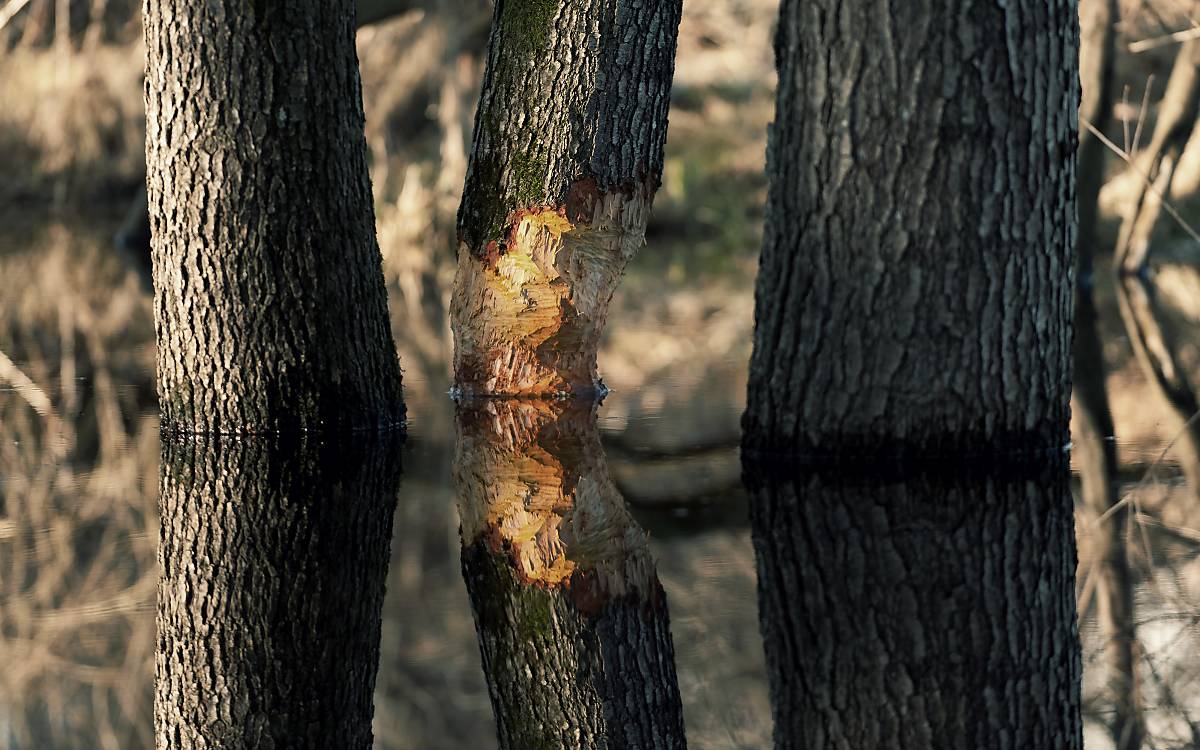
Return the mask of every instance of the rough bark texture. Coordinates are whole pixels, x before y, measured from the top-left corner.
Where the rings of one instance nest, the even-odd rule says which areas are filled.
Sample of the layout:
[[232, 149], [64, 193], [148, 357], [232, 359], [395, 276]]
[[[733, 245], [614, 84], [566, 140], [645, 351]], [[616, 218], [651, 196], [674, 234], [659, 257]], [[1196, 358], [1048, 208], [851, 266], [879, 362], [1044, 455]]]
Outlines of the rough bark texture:
[[1074, 179], [1078, 90], [1076, 5], [1068, 0], [989, 0], [870, 3], [863, 0], [783, 0], [776, 40], [778, 75], [777, 114], [768, 149], [769, 194], [756, 304], [756, 332], [745, 424], [748, 449], [838, 455], [935, 455], [1063, 448], [1066, 442], [1071, 342], [1070, 327], [1075, 220]]
[[455, 471], [463, 539], [463, 570], [471, 600], [502, 749], [520, 750], [563, 748], [683, 748], [685, 739], [666, 600], [647, 546], [646, 534], [629, 515], [610, 477], [599, 440], [594, 404], [558, 401], [491, 400], [460, 403]]
[[218, 750], [224, 748], [371, 748], [374, 681], [378, 664], [381, 617], [395, 499], [400, 475], [398, 441], [377, 441], [351, 449], [317, 444], [281, 446], [268, 437], [244, 441], [222, 440], [202, 444], [165, 440], [160, 501], [162, 524], [159, 558], [162, 571], [158, 600], [155, 721], [158, 748]]
[[456, 345], [454, 376], [465, 394], [584, 394], [601, 388], [596, 371], [596, 352], [609, 301], [625, 267], [642, 243], [651, 201], [660, 180], [681, 1], [677, 0], [497, 0], [495, 7], [482, 92], [476, 115], [474, 142], [459, 217], [459, 264], [451, 312]]
[[285, 4], [148, 0], [145, 4], [148, 200], [152, 219], [159, 392], [165, 427], [175, 431], [250, 432], [340, 427], [375, 428], [397, 424], [403, 419], [399, 365], [390, 333], [365, 155], [364, 123], [354, 41], [355, 12], [352, 0], [323, 3], [307, 0]]
[[997, 750], [1077, 750], [1082, 747], [1079, 688], [1081, 671], [1073, 582], [1076, 563], [1072, 503], [1065, 463], [1042, 475], [1000, 477], [969, 474], [911, 475], [862, 481], [833, 474], [764, 482], [748, 467], [753, 495], [752, 525], [758, 565], [761, 614], [778, 748], [881, 748], [987, 748]]

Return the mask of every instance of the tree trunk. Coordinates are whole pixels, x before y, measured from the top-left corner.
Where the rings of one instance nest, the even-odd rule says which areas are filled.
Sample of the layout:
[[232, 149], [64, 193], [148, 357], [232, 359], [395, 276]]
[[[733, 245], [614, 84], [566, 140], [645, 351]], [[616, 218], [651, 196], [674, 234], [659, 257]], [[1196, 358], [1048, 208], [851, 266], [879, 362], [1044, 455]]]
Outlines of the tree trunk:
[[683, 748], [685, 740], [666, 601], [643, 531], [630, 516], [610, 477], [600, 444], [594, 404], [562, 401], [464, 401], [459, 408], [455, 475], [463, 541], [463, 571], [472, 604], [501, 747], [513, 750], [536, 748]]
[[162, 525], [159, 558], [162, 571], [158, 598], [155, 721], [158, 748], [371, 748], [374, 681], [378, 664], [381, 618], [394, 508], [400, 473], [398, 441], [387, 440], [346, 448], [313, 442], [285, 445], [268, 438], [203, 442], [164, 441], [160, 494]]
[[398, 424], [404, 416], [399, 366], [390, 332], [365, 154], [361, 94], [354, 45], [354, 2], [245, 3], [160, 1], [145, 6], [148, 194], [152, 220], [159, 392], [165, 427], [171, 431], [228, 433], [335, 428], [376, 428]]
[[758, 564], [760, 605], [778, 748], [838, 748], [871, 749], [972, 748], [1055, 750], [1082, 748], [1079, 690], [1081, 663], [1075, 628], [1073, 507], [1064, 464], [1044, 473], [1001, 477], [951, 472], [872, 479], [817, 473], [790, 480], [755, 481], [757, 469], [747, 467], [752, 484], [752, 526]]
[[626, 265], [642, 244], [651, 201], [660, 180], [681, 1], [641, 2], [634, 0], [497, 0], [465, 189], [459, 215], [459, 262], [451, 311], [456, 346], [454, 366], [458, 386], [465, 394], [582, 395], [603, 389], [596, 372], [596, 354], [610, 299]]
[[1075, 226], [1074, 173], [1078, 89], [1075, 2], [1041, 0], [893, 3], [889, 14], [864, 0], [783, 0], [776, 39], [778, 75], [777, 115], [768, 150], [769, 191], [766, 227], [756, 294], [756, 330], [745, 421], [747, 449], [824, 455], [936, 456], [1061, 450], [1066, 443], [1071, 343], [1072, 264]]

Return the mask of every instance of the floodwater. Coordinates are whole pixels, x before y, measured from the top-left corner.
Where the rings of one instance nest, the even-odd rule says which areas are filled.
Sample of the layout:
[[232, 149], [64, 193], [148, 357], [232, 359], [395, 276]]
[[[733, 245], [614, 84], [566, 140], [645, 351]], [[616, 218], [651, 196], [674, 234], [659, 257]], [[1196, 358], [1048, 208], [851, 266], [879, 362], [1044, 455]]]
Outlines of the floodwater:
[[[6, 309], [0, 341], [6, 356], [0, 368], [0, 744], [15, 749], [152, 747], [160, 460], [146, 292], [137, 281], [97, 259], [98, 245], [67, 242], [68, 250], [46, 249], [51, 234], [5, 257], [6, 286], [42, 289]], [[668, 603], [678, 682], [689, 746], [696, 748], [763, 748], [771, 746], [771, 713], [758, 616], [756, 562], [737, 448], [750, 323], [750, 279], [744, 276], [735, 290], [684, 281], [667, 288], [656, 306], [619, 291], [600, 367], [612, 389], [596, 415], [609, 476], [637, 525], [645, 530]], [[496, 748], [496, 730], [462, 566], [455, 470], [455, 411], [444, 370], [405, 350], [405, 325], [397, 322], [411, 422], [393, 519], [374, 698], [373, 732], [377, 748]], [[1129, 515], [1124, 559], [1134, 602], [1126, 614], [1133, 629], [1137, 711], [1146, 725], [1146, 747], [1195, 747], [1200, 733], [1200, 526], [1196, 495], [1168, 447], [1182, 429], [1166, 416], [1153, 424], [1154, 439], [1122, 444], [1122, 495], [1136, 512]], [[1116, 697], [1095, 602], [1095, 566], [1088, 554], [1107, 521], [1077, 510], [1086, 742], [1094, 750], [1115, 747], [1111, 728]], [[77, 293], [56, 295], [41, 288], [52, 272], [63, 275], [57, 286]], [[626, 289], [646, 284], [635, 265]], [[75, 264], [96, 263], [72, 277]], [[393, 313], [407, 303], [393, 298]]]

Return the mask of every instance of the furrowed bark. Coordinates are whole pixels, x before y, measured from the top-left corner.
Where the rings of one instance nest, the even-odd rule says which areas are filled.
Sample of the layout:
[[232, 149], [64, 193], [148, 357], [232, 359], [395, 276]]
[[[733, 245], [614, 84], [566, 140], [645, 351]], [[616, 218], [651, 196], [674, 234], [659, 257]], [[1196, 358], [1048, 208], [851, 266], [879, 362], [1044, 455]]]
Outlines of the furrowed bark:
[[666, 600], [643, 531], [631, 517], [610, 478], [599, 438], [593, 403], [514, 400], [463, 401], [459, 407], [455, 474], [463, 542], [463, 571], [472, 604], [501, 747], [514, 750], [546, 748], [683, 748], [685, 739]]
[[1071, 344], [1078, 33], [1075, 3], [1062, 0], [892, 2], [887, 13], [865, 0], [783, 0], [776, 40], [778, 72], [777, 114], [768, 149], [769, 190], [766, 226], [756, 293], [756, 331], [744, 425], [748, 450], [839, 456], [935, 456], [1059, 450], [1066, 444]]
[[378, 665], [381, 618], [396, 493], [400, 477], [399, 441], [374, 439], [348, 447], [308, 442], [287, 445], [265, 437], [246, 440], [164, 441], [160, 494], [161, 534], [155, 710], [156, 744], [159, 749], [312, 748], [371, 748], [374, 681]]
[[321, 3], [311, 0], [287, 4], [147, 0], [145, 6], [148, 199], [152, 221], [159, 392], [165, 428], [172, 431], [217, 433], [390, 427], [403, 420], [400, 370], [391, 336], [366, 163], [361, 93], [354, 47], [355, 10], [352, 0]]
[[586, 395], [602, 389], [596, 370], [596, 353], [611, 297], [627, 263], [642, 244], [650, 205], [661, 176], [670, 91], [681, 2], [626, 0], [498, 0], [495, 5], [482, 92], [476, 115], [473, 147], [458, 222], [459, 262], [451, 311], [456, 346], [454, 364], [457, 386], [466, 395]]
[[752, 493], [752, 528], [759, 574], [760, 611], [775, 722], [775, 747], [792, 749], [993, 748], [997, 750], [1077, 750], [1082, 747], [1079, 685], [1081, 673], [1073, 580], [1076, 565], [1072, 501], [1064, 462], [1044, 472], [990, 476], [970, 473], [912, 474], [858, 479], [842, 473], [817, 473], [789, 478], [766, 478], [758, 467], [746, 466]]

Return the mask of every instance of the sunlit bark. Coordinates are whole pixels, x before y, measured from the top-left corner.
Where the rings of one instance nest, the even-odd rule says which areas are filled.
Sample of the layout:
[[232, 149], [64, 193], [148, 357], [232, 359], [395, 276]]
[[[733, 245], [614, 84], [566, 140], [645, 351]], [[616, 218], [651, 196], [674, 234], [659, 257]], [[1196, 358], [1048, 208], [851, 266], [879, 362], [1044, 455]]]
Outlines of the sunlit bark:
[[451, 309], [455, 345], [454, 368], [457, 385], [465, 394], [586, 395], [601, 389], [595, 361], [609, 302], [627, 263], [642, 245], [651, 202], [661, 178], [668, 109], [681, 4], [679, 0], [645, 3], [628, 0], [497, 0], [469, 167], [458, 222], [458, 267]]
[[400, 463], [399, 442], [364, 439], [349, 445], [309, 442], [287, 444], [268, 437], [164, 442], [160, 492], [161, 523], [155, 703], [156, 746], [165, 749], [310, 748], [371, 748], [374, 681], [378, 665], [381, 616]]

